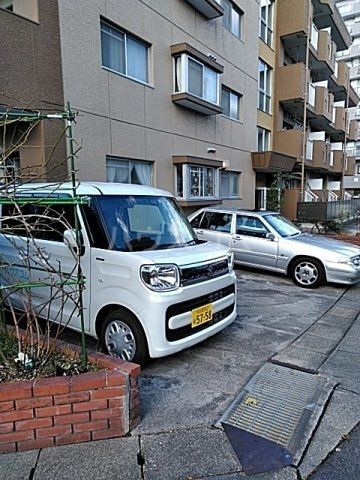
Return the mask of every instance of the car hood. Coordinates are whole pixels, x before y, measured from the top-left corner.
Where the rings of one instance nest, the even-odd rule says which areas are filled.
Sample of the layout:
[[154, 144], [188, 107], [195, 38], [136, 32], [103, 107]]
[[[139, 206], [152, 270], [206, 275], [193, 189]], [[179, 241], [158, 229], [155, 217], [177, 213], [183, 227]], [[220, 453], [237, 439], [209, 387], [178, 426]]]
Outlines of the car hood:
[[151, 250], [140, 252], [136, 252], [136, 255], [141, 258], [144, 262], [153, 263], [170, 263], [182, 266], [200, 263], [202, 262], [213, 261], [217, 259], [225, 257], [228, 253], [229, 249], [221, 245], [211, 242], [203, 242], [196, 245], [192, 245], [183, 247], [160, 250]]
[[294, 242], [305, 244], [311, 246], [328, 250], [348, 257], [352, 257], [360, 254], [360, 248], [355, 245], [337, 240], [329, 238], [325, 236], [313, 235], [304, 233], [294, 237], [288, 238], [289, 241]]

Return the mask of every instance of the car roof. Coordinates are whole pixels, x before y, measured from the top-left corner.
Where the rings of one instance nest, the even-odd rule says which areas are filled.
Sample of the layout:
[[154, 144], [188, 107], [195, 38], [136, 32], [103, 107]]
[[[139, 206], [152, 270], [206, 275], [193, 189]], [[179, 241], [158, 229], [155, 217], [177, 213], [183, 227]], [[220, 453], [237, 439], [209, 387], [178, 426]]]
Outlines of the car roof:
[[[76, 182], [76, 191], [77, 195], [127, 195], [132, 196], [136, 195], [159, 196], [163, 196], [172, 197], [172, 194], [164, 190], [154, 188], [142, 185], [117, 183], [97, 182]], [[43, 194], [67, 194], [72, 195], [72, 183], [70, 182], [57, 183], [57, 182], [52, 183], [48, 182], [40, 183], [34, 183], [30, 182], [16, 187], [16, 191], [17, 195], [26, 194]]]
[[194, 216], [194, 214], [206, 211], [212, 211], [216, 212], [232, 214], [232, 213], [243, 214], [255, 214], [261, 216], [267, 215], [270, 214], [280, 214], [279, 212], [267, 210], [248, 209], [244, 209], [221, 207], [203, 207], [193, 214]]

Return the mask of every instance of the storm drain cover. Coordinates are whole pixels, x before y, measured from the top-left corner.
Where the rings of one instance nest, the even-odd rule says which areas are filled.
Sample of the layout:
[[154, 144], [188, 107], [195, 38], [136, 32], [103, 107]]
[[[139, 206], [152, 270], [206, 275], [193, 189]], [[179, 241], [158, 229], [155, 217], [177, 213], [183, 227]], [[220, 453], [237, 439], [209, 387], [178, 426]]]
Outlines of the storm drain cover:
[[222, 417], [220, 421], [239, 459], [246, 474], [254, 474], [297, 464], [318, 422], [325, 405], [334, 387], [333, 383], [327, 378], [318, 374], [313, 374], [273, 364], [268, 362], [254, 376]]

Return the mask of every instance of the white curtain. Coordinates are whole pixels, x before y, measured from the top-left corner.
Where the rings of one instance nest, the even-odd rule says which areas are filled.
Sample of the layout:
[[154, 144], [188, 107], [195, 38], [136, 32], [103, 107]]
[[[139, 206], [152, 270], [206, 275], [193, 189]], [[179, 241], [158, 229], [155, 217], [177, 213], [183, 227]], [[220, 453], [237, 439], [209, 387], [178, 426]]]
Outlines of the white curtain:
[[146, 185], [150, 186], [151, 184], [151, 165], [147, 163], [138, 162], [133, 164], [133, 170], [134, 170], [137, 177], [138, 181], [141, 185]]
[[209, 101], [216, 104], [217, 102], [217, 73], [209, 68], [205, 67], [204, 70], [204, 98]]
[[117, 160], [112, 159], [107, 161], [106, 165], [107, 177], [107, 182], [125, 183], [129, 183], [129, 161]]
[[147, 83], [148, 80], [147, 75], [147, 61], [148, 47], [134, 40], [127, 36], [127, 75]]
[[102, 58], [102, 62], [103, 66], [111, 69], [120, 73], [125, 73], [125, 50], [124, 35], [114, 29], [103, 23], [101, 27], [101, 38]]

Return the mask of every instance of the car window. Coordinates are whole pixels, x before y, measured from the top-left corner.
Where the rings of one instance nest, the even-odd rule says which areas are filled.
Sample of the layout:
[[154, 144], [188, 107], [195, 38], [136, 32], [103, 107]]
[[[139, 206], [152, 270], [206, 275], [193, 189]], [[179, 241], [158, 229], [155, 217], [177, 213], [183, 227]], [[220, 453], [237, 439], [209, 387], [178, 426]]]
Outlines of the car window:
[[74, 215], [74, 207], [71, 205], [43, 205], [40, 203], [31, 203], [30, 202], [20, 206], [12, 205], [3, 205], [2, 212], [2, 220], [1, 225], [2, 233], [7, 233], [13, 235], [27, 237], [31, 236], [36, 239], [55, 241], [62, 242], [64, 231], [69, 228], [73, 228], [75, 224]]
[[193, 228], [198, 228], [202, 218], [203, 214], [203, 212], [201, 212], [195, 217], [190, 222]]
[[231, 233], [231, 228], [232, 214], [228, 214], [221, 212], [206, 212], [203, 217], [199, 227], [203, 229], [219, 231], [227, 233]]
[[262, 222], [259, 218], [250, 216], [242, 215], [237, 215], [236, 222], [236, 233], [242, 235], [246, 235], [256, 237], [265, 238], [269, 231]]

